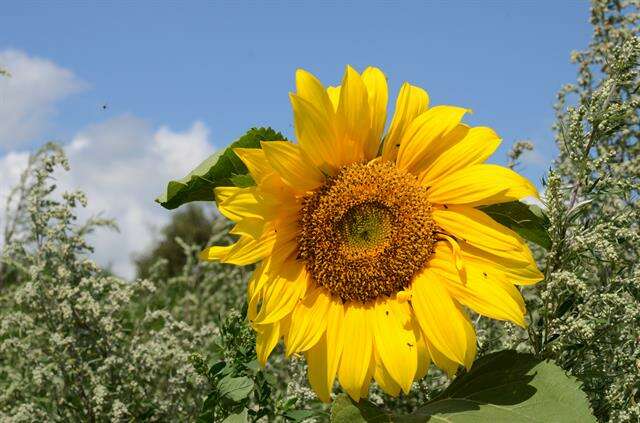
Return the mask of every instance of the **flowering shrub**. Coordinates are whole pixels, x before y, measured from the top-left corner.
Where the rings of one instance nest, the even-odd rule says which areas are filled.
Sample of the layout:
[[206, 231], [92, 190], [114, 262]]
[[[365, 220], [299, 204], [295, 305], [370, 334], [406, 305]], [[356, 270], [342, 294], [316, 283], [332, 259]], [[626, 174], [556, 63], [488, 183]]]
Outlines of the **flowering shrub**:
[[57, 166], [67, 167], [63, 153], [56, 146], [47, 146], [33, 157], [30, 168], [16, 194], [9, 218], [3, 256], [3, 283], [0, 313], [0, 421], [114, 421], [146, 418], [156, 420], [183, 418], [194, 414], [204, 383], [188, 362], [189, 351], [204, 347], [210, 329], [194, 327], [173, 317], [168, 310], [150, 307], [147, 300], [158, 288], [150, 280], [144, 280], [132, 284], [110, 275], [87, 258], [90, 248], [84, 239], [87, 233], [110, 222], [93, 219], [82, 225], [75, 224], [74, 208], [86, 201], [81, 193], [65, 193], [58, 199], [50, 176]]

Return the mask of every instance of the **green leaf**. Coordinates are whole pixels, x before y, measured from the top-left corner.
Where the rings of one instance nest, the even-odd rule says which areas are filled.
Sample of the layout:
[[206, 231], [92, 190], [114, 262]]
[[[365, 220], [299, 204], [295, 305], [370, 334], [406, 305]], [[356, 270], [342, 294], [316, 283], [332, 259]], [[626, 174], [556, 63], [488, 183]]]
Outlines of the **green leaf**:
[[481, 207], [479, 209], [486, 213], [499, 223], [513, 230], [524, 238], [546, 249], [550, 249], [551, 241], [548, 232], [549, 221], [540, 207], [533, 205], [528, 205], [518, 201], [510, 202]]
[[202, 407], [201, 414], [198, 416], [197, 423], [208, 423], [214, 421], [215, 410], [219, 400], [217, 396], [216, 392], [211, 392], [207, 397], [204, 402]]
[[223, 423], [245, 423], [249, 421], [248, 416], [248, 410], [249, 409], [245, 408], [240, 412], [231, 414], [225, 418], [222, 422]]
[[330, 421], [336, 423], [364, 423], [393, 422], [393, 415], [379, 408], [367, 401], [362, 401], [356, 404], [346, 394], [340, 394], [333, 401], [331, 410]]
[[255, 181], [253, 179], [250, 174], [246, 174], [242, 175], [235, 175], [230, 178], [231, 181], [234, 186], [243, 188], [246, 187], [254, 186], [255, 185]]
[[310, 418], [318, 416], [321, 412], [314, 410], [290, 410], [284, 413], [284, 417], [289, 420], [296, 422], [300, 422]]
[[220, 361], [215, 363], [209, 368], [208, 373], [209, 378], [213, 379], [214, 378], [226, 367], [226, 362], [222, 361]]
[[490, 422], [494, 423], [520, 421], [549, 422], [595, 422], [595, 418], [591, 415], [589, 404], [576, 379], [566, 375], [565, 371], [549, 361], [544, 361], [530, 354], [525, 354], [512, 351], [502, 351], [480, 358], [468, 373], [455, 380], [440, 396], [414, 413], [414, 421], [425, 421], [429, 417], [439, 417], [446, 418], [454, 422]]
[[281, 133], [269, 128], [252, 128], [247, 133], [223, 150], [215, 153], [205, 160], [186, 176], [178, 180], [173, 180], [168, 183], [166, 191], [155, 200], [167, 209], [174, 209], [184, 204], [195, 201], [214, 201], [213, 189], [217, 186], [234, 186], [234, 179], [245, 184], [249, 182], [246, 178], [237, 179], [237, 177], [248, 174], [247, 168], [233, 151], [233, 148], [260, 148], [260, 141], [286, 140]]
[[476, 361], [470, 371], [454, 380], [443, 393], [410, 415], [391, 415], [369, 403], [354, 404], [346, 397], [336, 399], [332, 413], [332, 422], [382, 422], [391, 421], [403, 423], [412, 423], [432, 421], [445, 421], [455, 423], [501, 423], [525, 421], [530, 422], [596, 422], [595, 418], [591, 415], [589, 404], [576, 379], [567, 375], [562, 369], [549, 361], [544, 361], [529, 354], [524, 354], [509, 350], [490, 354]]
[[244, 399], [252, 392], [254, 385], [253, 381], [247, 377], [234, 377], [226, 376], [218, 382], [218, 390], [221, 396], [223, 396], [235, 402], [238, 402]]

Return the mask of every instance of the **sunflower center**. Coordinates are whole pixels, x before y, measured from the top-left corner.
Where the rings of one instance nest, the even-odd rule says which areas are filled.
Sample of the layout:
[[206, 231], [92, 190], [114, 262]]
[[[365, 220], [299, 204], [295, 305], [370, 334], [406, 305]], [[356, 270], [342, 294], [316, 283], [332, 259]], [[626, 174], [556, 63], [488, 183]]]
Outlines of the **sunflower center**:
[[370, 254], [386, 247], [392, 231], [392, 213], [384, 205], [377, 203], [364, 203], [350, 208], [337, 224], [337, 229], [342, 241], [342, 246], [345, 251], [354, 254]]
[[305, 197], [299, 218], [301, 231], [298, 240], [298, 257], [306, 262], [306, 266], [314, 281], [345, 301], [367, 302], [383, 296], [389, 296], [409, 286], [414, 276], [423, 269], [433, 253], [435, 240], [435, 226], [431, 216], [431, 205], [427, 198], [426, 189], [420, 186], [415, 176], [400, 170], [390, 163], [374, 162], [367, 164], [354, 164], [344, 167], [315, 192]]

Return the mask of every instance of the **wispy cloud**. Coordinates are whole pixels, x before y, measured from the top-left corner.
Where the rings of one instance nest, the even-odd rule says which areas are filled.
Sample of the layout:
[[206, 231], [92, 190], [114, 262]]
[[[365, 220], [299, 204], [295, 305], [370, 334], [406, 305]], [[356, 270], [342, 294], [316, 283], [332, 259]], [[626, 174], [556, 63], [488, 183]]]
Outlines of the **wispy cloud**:
[[[156, 126], [134, 115], [122, 115], [106, 121], [88, 124], [63, 146], [70, 160], [71, 172], [57, 174], [60, 190], [82, 189], [88, 196], [88, 207], [81, 211], [81, 219], [100, 213], [117, 221], [120, 232], [100, 231], [93, 235], [91, 240], [95, 248], [95, 259], [121, 276], [130, 277], [134, 275], [131, 257], [149, 247], [153, 236], [152, 228], [156, 228], [168, 222], [170, 213], [153, 202], [168, 180], [182, 177], [213, 151], [208, 129], [202, 122], [196, 121], [186, 130], [177, 131], [165, 125]], [[7, 195], [27, 164], [29, 152], [21, 143], [45, 131], [57, 100], [80, 90], [84, 85], [72, 72], [44, 59], [35, 58], [18, 51], [0, 51], [0, 67], [6, 68], [13, 76], [9, 79], [0, 81], [0, 225]]]
[[132, 254], [143, 251], [152, 242], [153, 230], [167, 222], [169, 213], [153, 201], [168, 180], [182, 177], [205, 157], [212, 153], [212, 147], [208, 141], [208, 129], [200, 122], [196, 122], [186, 131], [174, 131], [165, 126], [155, 129], [146, 122], [134, 116], [123, 116], [89, 127], [78, 134], [66, 148], [72, 170], [60, 178], [65, 188], [79, 188], [87, 194], [89, 205], [83, 213], [85, 217], [101, 212], [117, 221], [120, 232], [103, 231], [95, 235], [92, 241], [96, 248], [96, 260], [105, 265], [111, 265], [114, 272], [126, 277], [133, 277]]
[[10, 77], [0, 76], [0, 150], [19, 147], [39, 136], [46, 130], [51, 118], [55, 115], [56, 105], [59, 101], [70, 95], [86, 88], [87, 84], [79, 79], [72, 71], [61, 67], [46, 59], [31, 56], [21, 51], [9, 49], [0, 51], [0, 68], [9, 72]]

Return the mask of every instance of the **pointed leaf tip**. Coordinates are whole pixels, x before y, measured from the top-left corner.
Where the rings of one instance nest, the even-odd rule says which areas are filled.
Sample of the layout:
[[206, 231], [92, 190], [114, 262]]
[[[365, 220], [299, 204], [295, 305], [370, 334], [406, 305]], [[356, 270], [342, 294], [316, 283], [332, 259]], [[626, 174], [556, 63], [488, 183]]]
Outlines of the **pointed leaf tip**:
[[168, 183], [165, 192], [154, 200], [166, 209], [174, 209], [184, 204], [195, 201], [214, 201], [213, 189], [217, 186], [248, 186], [253, 183], [246, 167], [233, 150], [235, 148], [260, 148], [260, 141], [286, 140], [284, 136], [271, 128], [266, 128], [253, 128], [226, 148], [217, 152], [210, 156], [197, 166], [194, 170], [184, 177], [178, 180], [173, 180]]

